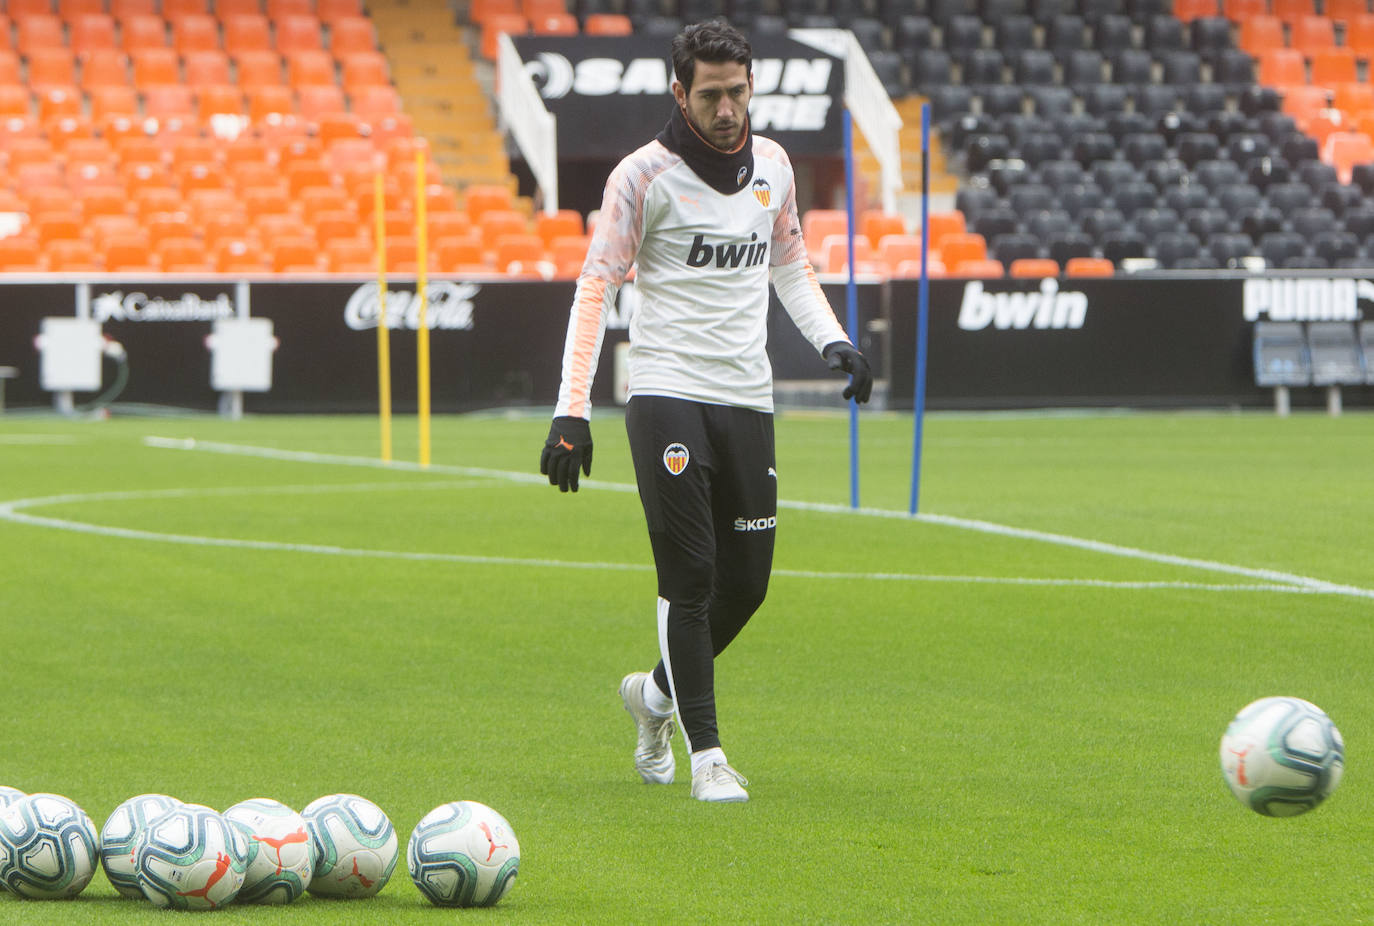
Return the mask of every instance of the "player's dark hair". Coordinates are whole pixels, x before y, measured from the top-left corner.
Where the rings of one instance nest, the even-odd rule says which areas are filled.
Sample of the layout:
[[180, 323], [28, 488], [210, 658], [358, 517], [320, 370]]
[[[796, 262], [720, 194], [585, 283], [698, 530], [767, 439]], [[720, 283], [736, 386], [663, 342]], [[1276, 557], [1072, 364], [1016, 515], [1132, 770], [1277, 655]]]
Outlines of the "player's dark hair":
[[697, 60], [713, 63], [737, 62], [743, 64], [747, 73], [752, 67], [752, 48], [743, 34], [722, 19], [687, 25], [672, 41], [671, 54], [675, 76], [687, 92], [691, 90]]

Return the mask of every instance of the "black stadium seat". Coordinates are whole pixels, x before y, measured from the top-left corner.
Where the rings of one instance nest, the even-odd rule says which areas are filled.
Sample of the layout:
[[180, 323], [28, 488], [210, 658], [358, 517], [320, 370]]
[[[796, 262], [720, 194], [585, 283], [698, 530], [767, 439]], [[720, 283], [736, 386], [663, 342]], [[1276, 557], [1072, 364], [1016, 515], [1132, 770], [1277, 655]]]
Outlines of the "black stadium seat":
[[[1173, 186], [1164, 192], [1163, 200], [1165, 204], [1182, 214], [1195, 210], [1208, 208], [1212, 200], [1208, 190], [1194, 184]], [[1262, 201], [1257, 192], [1252, 205], [1257, 205]], [[1232, 215], [1223, 207], [1222, 211]]]
[[1131, 223], [1136, 230], [1150, 239], [1156, 239], [1162, 235], [1179, 232], [1183, 223], [1178, 213], [1168, 206], [1162, 208], [1152, 207], [1139, 210], [1131, 216]]
[[1044, 43], [1046, 48], [1061, 56], [1077, 49], [1088, 49], [1090, 40], [1084, 19], [1076, 14], [1060, 14], [1053, 17], [1044, 27]]
[[1311, 238], [1312, 252], [1323, 259], [1331, 266], [1336, 266], [1342, 261], [1358, 257], [1360, 250], [1360, 243], [1356, 236], [1346, 231], [1332, 230], [1319, 233]]
[[1303, 236], [1293, 232], [1275, 231], [1264, 234], [1259, 241], [1259, 252], [1269, 267], [1287, 267], [1291, 259], [1304, 255], [1306, 250], [1306, 242]]
[[1183, 215], [1184, 224], [1190, 232], [1205, 240], [1228, 231], [1231, 225], [1231, 219], [1228, 213], [1219, 208], [1202, 207], [1187, 210]]
[[1101, 239], [1101, 249], [1104, 257], [1118, 265], [1124, 260], [1130, 259], [1143, 258], [1147, 256], [1148, 248], [1147, 240], [1141, 234], [1131, 231], [1119, 230], [1104, 234]]
[[1055, 260], [1062, 266], [1066, 264], [1069, 259], [1081, 257], [1090, 257], [1094, 255], [1094, 246], [1093, 239], [1087, 235], [1080, 232], [1073, 232], [1053, 237], [1048, 242], [1047, 252], [1050, 258]]
[[1256, 255], [1256, 251], [1253, 241], [1248, 235], [1241, 233], [1224, 233], [1212, 235], [1208, 242], [1208, 250], [1221, 267], [1237, 267], [1242, 258]]
[[988, 241], [990, 256], [1008, 265], [1014, 260], [1026, 258], [1035, 258], [1040, 256], [1040, 239], [1032, 235], [1024, 233], [1009, 233], [998, 235]]
[[1263, 204], [1244, 211], [1240, 217], [1240, 229], [1256, 241], [1261, 241], [1265, 235], [1282, 231], [1284, 227], [1284, 214], [1271, 206]]

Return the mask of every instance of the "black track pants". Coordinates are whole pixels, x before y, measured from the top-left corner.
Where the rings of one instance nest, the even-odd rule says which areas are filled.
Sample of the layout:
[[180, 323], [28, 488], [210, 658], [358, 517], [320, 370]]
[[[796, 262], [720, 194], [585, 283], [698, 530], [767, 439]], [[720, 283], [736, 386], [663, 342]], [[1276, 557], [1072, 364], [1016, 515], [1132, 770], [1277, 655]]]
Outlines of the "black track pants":
[[663, 659], [653, 672], [660, 689], [672, 693], [690, 752], [720, 746], [716, 719], [713, 659], [733, 640], [764, 599], [771, 569], [776, 521], [777, 498], [773, 421], [771, 413], [657, 396], [636, 396], [630, 400], [626, 415], [627, 432], [657, 569], [659, 643]]

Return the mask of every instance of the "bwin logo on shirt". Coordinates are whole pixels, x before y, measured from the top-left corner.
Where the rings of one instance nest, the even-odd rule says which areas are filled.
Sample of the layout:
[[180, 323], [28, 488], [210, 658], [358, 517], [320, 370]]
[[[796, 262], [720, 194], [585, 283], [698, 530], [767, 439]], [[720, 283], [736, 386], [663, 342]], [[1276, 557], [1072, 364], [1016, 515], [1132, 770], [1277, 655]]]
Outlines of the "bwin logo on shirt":
[[759, 242], [757, 233], [752, 233], [749, 242], [721, 244], [713, 244], [706, 241], [703, 235], [695, 235], [687, 258], [687, 265], [694, 268], [705, 267], [713, 263], [718, 268], [732, 268], [761, 266], [765, 262], [767, 253], [767, 242]]

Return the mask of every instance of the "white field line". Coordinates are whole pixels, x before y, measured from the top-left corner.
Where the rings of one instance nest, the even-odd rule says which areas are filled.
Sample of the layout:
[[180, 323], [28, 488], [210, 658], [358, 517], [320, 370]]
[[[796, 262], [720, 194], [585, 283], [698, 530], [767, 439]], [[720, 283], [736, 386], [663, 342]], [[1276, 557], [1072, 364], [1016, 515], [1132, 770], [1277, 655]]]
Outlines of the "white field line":
[[[337, 546], [182, 535], [103, 526], [24, 513], [23, 509], [58, 504], [76, 504], [101, 501], [206, 496], [320, 493], [420, 488], [437, 489], [472, 486], [471, 482], [444, 482], [254, 487], [224, 487], [96, 493], [15, 500], [0, 504], [0, 519], [41, 527], [124, 538], [195, 545], [405, 560], [647, 572], [648, 565], [346, 548]], [[774, 569], [775, 576], [796, 578], [1089, 587], [1139, 590], [1176, 589], [1234, 592], [1249, 591], [1344, 595], [1374, 599], [1374, 591], [1272, 570], [1263, 570], [1146, 551], [1102, 542], [960, 518], [926, 514], [915, 519], [935, 524], [1075, 547], [1110, 555], [1232, 574], [1263, 580], [1260, 584], [1213, 584], [1186, 582], [1114, 581], [1091, 579], [928, 575], [900, 573], [826, 572]], [[543, 476], [480, 468], [437, 465], [425, 467], [405, 462], [386, 463], [372, 458], [293, 451], [202, 441], [149, 437], [144, 442], [153, 447], [239, 455], [299, 462], [354, 466], [436, 474], [451, 474], [521, 483], [547, 483]], [[781, 500], [780, 507], [843, 515], [911, 519], [905, 512]], [[584, 479], [583, 486], [621, 492], [636, 492], [633, 485]]]

